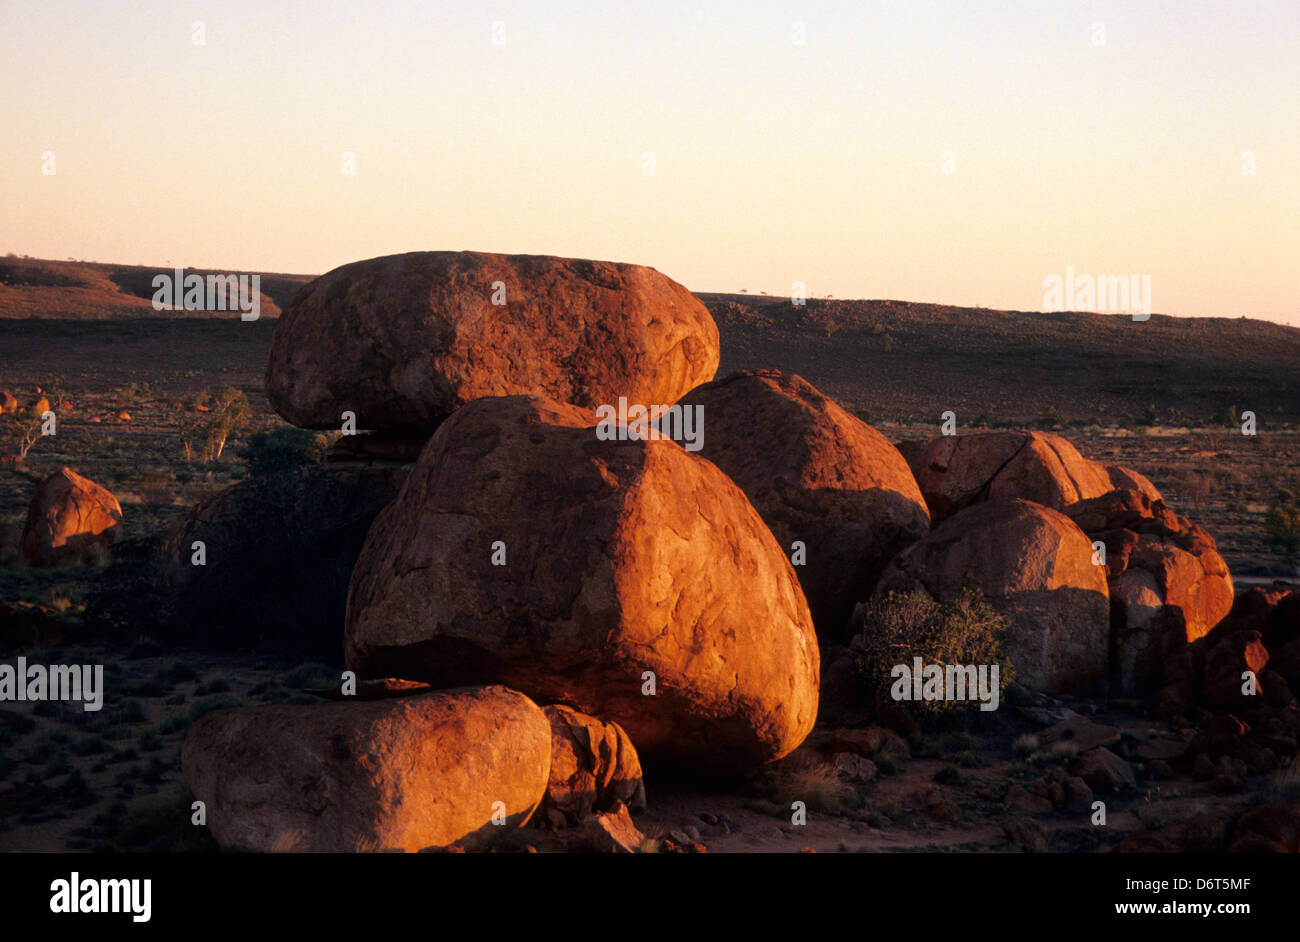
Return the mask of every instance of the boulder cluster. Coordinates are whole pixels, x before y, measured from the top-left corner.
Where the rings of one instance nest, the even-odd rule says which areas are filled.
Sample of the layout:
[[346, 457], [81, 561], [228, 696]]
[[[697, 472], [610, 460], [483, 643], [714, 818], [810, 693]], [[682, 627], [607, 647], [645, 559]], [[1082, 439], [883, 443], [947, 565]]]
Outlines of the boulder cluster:
[[[822, 699], [823, 665], [862, 624], [860, 603], [885, 592], [919, 590], [944, 601], [975, 585], [1010, 622], [1010, 652], [1020, 684], [1046, 692], [1154, 694], [1164, 671], [1229, 611], [1233, 585], [1209, 535], [1166, 509], [1158, 491], [1138, 473], [1089, 461], [1057, 435], [991, 432], [894, 445], [798, 377], [757, 370], [715, 380], [720, 339], [707, 309], [681, 286], [648, 267], [556, 258], [436, 252], [386, 257], [347, 265], [304, 286], [276, 323], [266, 376], [270, 404], [293, 425], [366, 431], [344, 437], [319, 475], [381, 475], [384, 485], [353, 505], [337, 490], [326, 520], [314, 524], [312, 491], [291, 494], [279, 539], [315, 555], [330, 613], [316, 620], [321, 641], [342, 646], [352, 690], [322, 692], [330, 702], [217, 710], [194, 725], [183, 748], [183, 771], [219, 843], [259, 849], [323, 850], [477, 848], [537, 818], [553, 828], [579, 827], [592, 848], [635, 850], [638, 834], [627, 812], [645, 807], [644, 773], [736, 779], [790, 754], [812, 733]], [[231, 557], [224, 568], [185, 573], [184, 552], [203, 533], [221, 547], [248, 543], [247, 517], [264, 515], [249, 494], [197, 509], [172, 542], [172, 585], [199, 598], [265, 594], [274, 576]], [[689, 451], [655, 426], [628, 422], [611, 436], [599, 413], [621, 401], [702, 413], [702, 436]], [[875, 748], [839, 749], [854, 775], [870, 778]], [[1111, 773], [1101, 764], [1060, 793], [1076, 798]], [[311, 580], [293, 575], [287, 585], [307, 604]]]

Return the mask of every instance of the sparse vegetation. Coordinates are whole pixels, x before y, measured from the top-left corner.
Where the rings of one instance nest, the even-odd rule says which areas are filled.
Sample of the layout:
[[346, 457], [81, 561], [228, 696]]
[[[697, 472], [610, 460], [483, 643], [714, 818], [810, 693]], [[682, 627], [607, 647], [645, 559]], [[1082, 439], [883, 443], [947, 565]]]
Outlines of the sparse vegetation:
[[[864, 630], [853, 638], [851, 645], [859, 678], [869, 696], [879, 701], [888, 699], [892, 668], [901, 663], [911, 668], [914, 658], [921, 657], [923, 664], [960, 665], [999, 665], [999, 696], [1014, 679], [1014, 670], [1004, 651], [1010, 623], [971, 588], [952, 602], [939, 602], [920, 592], [892, 594], [871, 600], [865, 605]], [[972, 709], [973, 701], [934, 700], [899, 703], [921, 714], [938, 714]]]
[[323, 433], [286, 426], [281, 426], [271, 430], [256, 433], [250, 437], [239, 453], [246, 462], [249, 476], [256, 478], [272, 478], [292, 473], [304, 466], [321, 462], [332, 442], [332, 436]]

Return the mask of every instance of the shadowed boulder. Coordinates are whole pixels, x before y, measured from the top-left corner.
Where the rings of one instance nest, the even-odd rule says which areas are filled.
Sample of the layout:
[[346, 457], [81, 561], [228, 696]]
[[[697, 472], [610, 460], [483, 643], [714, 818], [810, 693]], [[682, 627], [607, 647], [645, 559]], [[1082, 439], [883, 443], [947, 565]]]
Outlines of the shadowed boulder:
[[39, 483], [29, 507], [26, 521], [20, 540], [20, 559], [30, 567], [54, 567], [107, 562], [110, 547], [117, 536], [123, 513], [118, 500], [105, 488], [65, 467]]
[[1063, 693], [1090, 693], [1106, 689], [1109, 602], [1104, 568], [1093, 564], [1091, 542], [1073, 522], [1057, 511], [1023, 500], [993, 500], [967, 508], [936, 527], [929, 536], [906, 549], [889, 565], [876, 588], [877, 593], [922, 589], [941, 601], [956, 598], [966, 584], [973, 585], [1010, 621], [1011, 634], [1007, 652], [1016, 670], [1016, 681], [1030, 688]]
[[[400, 467], [351, 468], [315, 465], [284, 475], [245, 480], [194, 506], [186, 520], [169, 535], [162, 548], [157, 585], [165, 600], [164, 617], [169, 642], [229, 648], [251, 645], [292, 651], [333, 663], [339, 662], [349, 578], [370, 526], [381, 509], [395, 497], [408, 470]], [[202, 543], [204, 565], [195, 565], [197, 541]]]
[[344, 411], [355, 412], [358, 429], [432, 428], [458, 407], [479, 397], [537, 393], [590, 408], [618, 401], [619, 395], [642, 404], [670, 404], [692, 387], [712, 379], [719, 363], [719, 335], [709, 312], [688, 290], [652, 268], [629, 264], [550, 257], [462, 252], [417, 252], [350, 263], [310, 282], [297, 293], [275, 326], [267, 368], [267, 396], [273, 408], [292, 424], [312, 428], [338, 428]]
[[1103, 544], [1111, 599], [1112, 681], [1118, 693], [1132, 695], [1148, 693], [1162, 680], [1165, 662], [1183, 647], [1208, 633], [1233, 607], [1234, 590], [1229, 571], [1211, 536], [1203, 529], [1169, 511], [1161, 499], [1152, 500], [1145, 492], [1123, 489], [1071, 505], [1064, 512], [1086, 532], [1090, 540]]
[[739, 373], [695, 389], [682, 398], [682, 405], [702, 407], [705, 430], [702, 453], [740, 486], [789, 556], [796, 540], [805, 545], [806, 561], [795, 567], [823, 641], [841, 633], [856, 601], [868, 594], [889, 558], [929, 530], [929, 513], [906, 461], [883, 435], [836, 405], [803, 379], [771, 370]]
[[537, 397], [479, 399], [456, 412], [432, 437], [398, 497], [375, 521], [354, 572], [348, 602], [346, 639], [347, 663], [362, 676], [401, 676], [437, 684], [505, 683], [542, 701], [560, 702], [623, 727], [648, 765], [652, 758], [701, 771], [740, 774], [793, 750], [812, 728], [817, 708], [818, 650], [806, 602], [789, 561], [743, 493], [716, 467], [669, 440], [601, 441], [591, 412]]
[[[474, 850], [528, 821], [546, 792], [552, 731], [542, 710], [523, 695], [503, 687], [485, 687], [371, 701], [247, 707], [212, 712], [199, 719], [186, 735], [181, 758], [184, 778], [196, 798], [206, 803], [207, 825], [220, 845], [262, 851], [337, 852], [401, 850], [410, 852], [456, 844]], [[496, 812], [505, 815], [505, 827], [492, 823]]]

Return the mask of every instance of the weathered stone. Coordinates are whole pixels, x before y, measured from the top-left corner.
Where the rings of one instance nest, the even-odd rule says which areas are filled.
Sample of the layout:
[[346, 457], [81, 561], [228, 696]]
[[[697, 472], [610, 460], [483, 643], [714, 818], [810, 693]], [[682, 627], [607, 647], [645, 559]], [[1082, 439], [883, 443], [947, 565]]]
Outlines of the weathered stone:
[[706, 423], [702, 454], [737, 483], [766, 522], [786, 554], [795, 557], [797, 544], [803, 546], [796, 569], [823, 642], [841, 635], [854, 603], [867, 595], [890, 558], [929, 530], [929, 513], [906, 461], [881, 433], [840, 408], [799, 376], [765, 370], [735, 374], [693, 390], [682, 399], [683, 407], [701, 407]]
[[40, 482], [29, 506], [25, 524], [20, 540], [20, 558], [25, 564], [35, 567], [55, 567], [107, 562], [110, 547], [115, 540], [122, 520], [122, 512], [118, 500], [105, 488], [65, 467]]
[[997, 500], [974, 505], [944, 521], [928, 537], [911, 545], [888, 566], [876, 589], [877, 594], [921, 588], [937, 599], [955, 599], [968, 584], [978, 589], [1011, 622], [1009, 653], [1018, 682], [1031, 689], [1073, 693], [1103, 691], [1106, 685], [1109, 625], [1109, 606], [1105, 571], [1092, 563], [1092, 545], [1078, 527], [1057, 511], [1023, 500]]
[[442, 685], [498, 682], [620, 725], [631, 736], [643, 763], [685, 764], [696, 772], [743, 774], [794, 749], [811, 730], [818, 706], [818, 649], [806, 603], [789, 561], [743, 493], [718, 468], [668, 440], [606, 441], [596, 437], [592, 412], [534, 397], [482, 399], [459, 410], [431, 439], [400, 495], [375, 521], [352, 577], [346, 634], [348, 664], [362, 676], [400, 675]]
[[400, 849], [408, 852], [457, 844], [473, 850], [529, 820], [546, 791], [551, 743], [550, 725], [540, 708], [518, 692], [499, 687], [461, 689], [379, 701], [245, 707], [209, 712], [192, 726], [182, 748], [182, 771], [194, 797], [206, 803], [207, 825], [220, 845], [263, 851], [344, 852]]
[[608, 811], [620, 800], [632, 811], [643, 810], [647, 804], [641, 767], [635, 748], [625, 732], [616, 723], [606, 723], [561, 705], [544, 706], [552, 732], [551, 767], [544, 808], [558, 810], [570, 824], [577, 824], [595, 811]]
[[337, 268], [300, 288], [275, 325], [267, 366], [267, 396], [273, 408], [292, 424], [314, 428], [339, 428], [344, 410], [355, 414], [358, 429], [433, 428], [457, 408], [480, 397], [539, 394], [589, 408], [618, 402], [619, 396], [643, 405], [671, 404], [696, 385], [713, 379], [719, 360], [719, 333], [706, 307], [685, 288], [651, 268], [636, 265], [541, 256], [456, 252], [417, 252], [359, 261]]

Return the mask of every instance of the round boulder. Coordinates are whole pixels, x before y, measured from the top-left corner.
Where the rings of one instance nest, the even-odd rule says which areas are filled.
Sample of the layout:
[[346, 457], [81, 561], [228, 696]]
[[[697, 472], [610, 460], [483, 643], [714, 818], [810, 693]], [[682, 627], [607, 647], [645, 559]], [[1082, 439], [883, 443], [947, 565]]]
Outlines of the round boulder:
[[1007, 654], [1016, 668], [1016, 680], [1028, 688], [1063, 693], [1104, 692], [1107, 678], [1109, 601], [1105, 569], [1093, 563], [1093, 547], [1085, 534], [1068, 518], [1056, 511], [1026, 500], [993, 500], [971, 506], [940, 524], [929, 536], [906, 549], [889, 565], [877, 586], [877, 593], [906, 592], [919, 588], [942, 600], [955, 599], [966, 585], [973, 585], [1010, 621], [1011, 633]]
[[346, 662], [362, 676], [402, 676], [435, 684], [505, 683], [545, 702], [559, 702], [624, 727], [646, 762], [652, 759], [697, 769], [740, 774], [792, 751], [812, 728], [817, 709], [818, 650], [808, 608], [789, 560], [743, 493], [719, 469], [669, 440], [601, 440], [592, 412], [537, 397], [481, 399], [458, 410], [431, 438], [401, 492], [373, 524], [351, 579], [346, 622]]
[[929, 513], [906, 461], [882, 434], [846, 412], [799, 376], [772, 371], [741, 372], [692, 390], [681, 401], [683, 407], [701, 407], [704, 431], [702, 455], [722, 469], [745, 493], [794, 563], [815, 621], [824, 640], [841, 633], [855, 602], [869, 592], [889, 559], [929, 530]]
[[272, 407], [290, 423], [308, 428], [338, 428], [344, 411], [355, 413], [357, 429], [433, 428], [456, 408], [479, 397], [537, 393], [590, 408], [626, 398], [647, 405], [672, 403], [694, 386], [712, 379], [719, 363], [719, 335], [707, 308], [685, 288], [650, 267], [555, 257], [458, 252], [418, 252], [352, 262], [301, 287], [275, 325], [267, 367], [267, 396]]
[[311, 465], [290, 473], [246, 479], [201, 501], [163, 543], [156, 582], [164, 603], [159, 608], [168, 642], [228, 649], [251, 646], [283, 650], [334, 664], [341, 658], [345, 607], [350, 577], [369, 528], [381, 509], [396, 496], [408, 470], [401, 467], [347, 467], [336, 465]]
[[975, 502], [1007, 498], [1021, 498], [1058, 510], [1074, 502], [1102, 495], [1114, 488], [1106, 469], [1083, 457], [1066, 439], [1049, 433], [1016, 431], [944, 436], [933, 440], [924, 448], [908, 452], [915, 478], [936, 522]]

